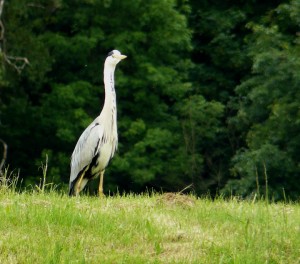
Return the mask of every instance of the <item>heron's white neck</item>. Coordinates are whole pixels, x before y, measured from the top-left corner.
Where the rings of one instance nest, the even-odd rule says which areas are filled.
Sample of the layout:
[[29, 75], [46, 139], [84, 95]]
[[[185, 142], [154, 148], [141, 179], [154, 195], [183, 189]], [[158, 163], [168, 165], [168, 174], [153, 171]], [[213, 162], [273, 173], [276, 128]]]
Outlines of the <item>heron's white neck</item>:
[[105, 98], [103, 110], [104, 111], [112, 109], [116, 109], [116, 97], [114, 81], [114, 77], [115, 65], [113, 65], [105, 63], [104, 68], [104, 78], [105, 94]]

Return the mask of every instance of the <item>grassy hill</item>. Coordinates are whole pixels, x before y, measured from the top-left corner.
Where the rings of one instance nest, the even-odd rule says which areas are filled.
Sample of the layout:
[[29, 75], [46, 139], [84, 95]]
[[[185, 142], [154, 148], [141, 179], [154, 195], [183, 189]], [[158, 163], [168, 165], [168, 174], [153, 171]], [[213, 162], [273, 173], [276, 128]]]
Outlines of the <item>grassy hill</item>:
[[254, 202], [235, 199], [228, 200], [218, 199], [213, 201], [207, 198], [201, 199], [177, 194], [116, 196], [100, 199], [96, 197], [83, 197], [71, 198], [54, 192], [48, 193], [19, 193], [12, 191], [0, 189], [0, 263], [137, 263], [262, 263], [300, 263], [300, 204], [267, 203], [262, 201]]

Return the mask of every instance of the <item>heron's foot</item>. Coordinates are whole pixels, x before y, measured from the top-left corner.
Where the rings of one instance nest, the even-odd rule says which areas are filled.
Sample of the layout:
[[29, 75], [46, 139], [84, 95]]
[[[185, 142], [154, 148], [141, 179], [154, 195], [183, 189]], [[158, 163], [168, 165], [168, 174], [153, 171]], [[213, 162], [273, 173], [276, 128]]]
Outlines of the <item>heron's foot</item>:
[[99, 190], [99, 198], [105, 198], [105, 194], [103, 193], [103, 189], [102, 191], [100, 190]]

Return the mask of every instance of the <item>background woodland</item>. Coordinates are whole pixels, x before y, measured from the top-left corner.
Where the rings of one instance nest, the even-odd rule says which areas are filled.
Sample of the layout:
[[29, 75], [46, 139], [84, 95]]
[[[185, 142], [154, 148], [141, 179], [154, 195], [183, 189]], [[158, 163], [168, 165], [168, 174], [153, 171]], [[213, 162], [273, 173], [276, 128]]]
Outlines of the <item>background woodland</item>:
[[199, 0], [46, 0], [0, 0], [0, 137], [8, 146], [6, 166], [18, 171], [23, 187], [39, 182], [42, 174], [40, 167], [48, 157], [48, 180], [65, 189], [68, 185], [70, 156], [79, 136], [85, 128], [101, 111], [104, 97], [103, 80], [103, 65], [107, 52], [117, 48], [129, 57], [116, 69], [116, 84], [118, 108], [119, 152], [107, 170], [105, 178], [105, 192], [128, 191], [140, 192], [149, 189], [168, 191], [178, 191], [191, 184], [194, 191], [199, 195], [204, 193], [249, 196], [254, 194], [265, 195], [266, 189], [275, 200], [286, 198], [299, 199], [300, 188], [300, 1], [217, 0], [213, 1]]

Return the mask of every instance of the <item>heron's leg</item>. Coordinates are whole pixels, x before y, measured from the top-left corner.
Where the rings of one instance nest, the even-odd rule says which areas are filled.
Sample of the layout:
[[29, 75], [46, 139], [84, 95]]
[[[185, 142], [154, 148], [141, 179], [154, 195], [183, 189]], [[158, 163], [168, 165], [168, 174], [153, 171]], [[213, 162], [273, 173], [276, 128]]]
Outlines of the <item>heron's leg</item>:
[[84, 175], [84, 173], [82, 173], [79, 180], [76, 185], [75, 191], [75, 195], [77, 196], [81, 190], [81, 186]]
[[103, 189], [103, 182], [104, 174], [105, 170], [104, 170], [100, 172], [100, 176], [99, 189], [98, 187], [99, 193], [99, 197], [103, 197], [104, 196]]

